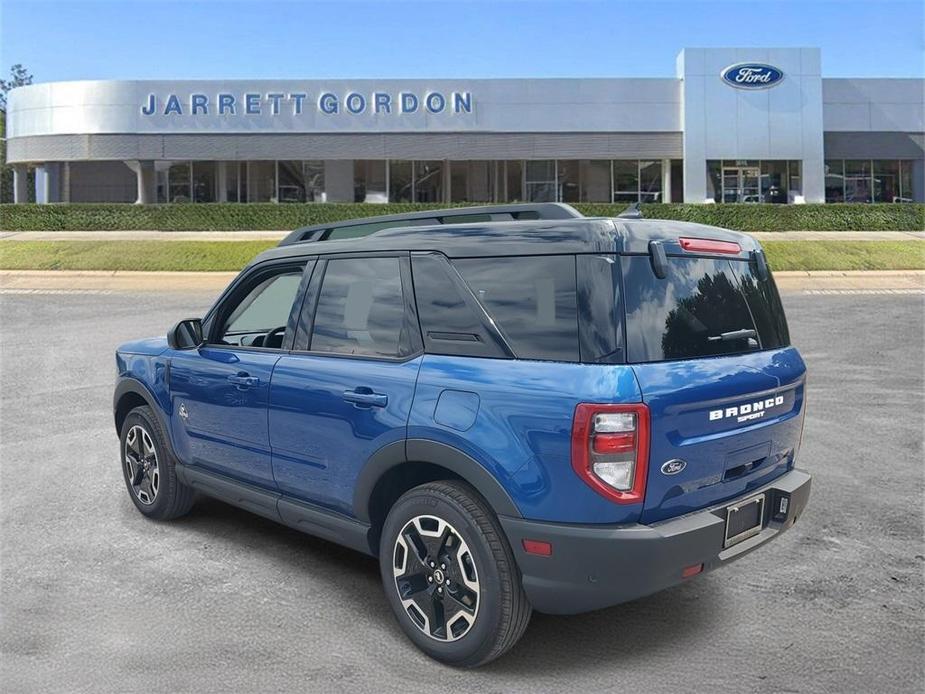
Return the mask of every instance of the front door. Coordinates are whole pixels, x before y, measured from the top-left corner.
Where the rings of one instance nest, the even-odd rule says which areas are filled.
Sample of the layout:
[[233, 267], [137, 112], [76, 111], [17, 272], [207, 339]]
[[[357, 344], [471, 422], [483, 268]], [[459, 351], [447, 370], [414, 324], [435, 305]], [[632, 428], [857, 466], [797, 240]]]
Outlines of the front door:
[[306, 295], [300, 330], [293, 353], [282, 356], [274, 371], [270, 391], [269, 422], [275, 479], [282, 493], [350, 514], [357, 475], [371, 456], [384, 446], [404, 440], [423, 348], [412, 298], [409, 258], [394, 256], [338, 258], [319, 263]]
[[240, 281], [221, 303], [207, 327], [207, 343], [197, 350], [174, 351], [170, 357], [169, 386], [172, 403], [172, 429], [174, 447], [181, 461], [265, 487], [274, 487], [267, 422], [267, 408], [271, 377], [284, 345], [290, 344], [295, 324], [293, 309], [303, 277], [304, 262], [256, 270]]
[[763, 202], [760, 186], [760, 168], [752, 166], [738, 166], [736, 167], [724, 167], [722, 175], [723, 189], [723, 194], [722, 198], [724, 203]]

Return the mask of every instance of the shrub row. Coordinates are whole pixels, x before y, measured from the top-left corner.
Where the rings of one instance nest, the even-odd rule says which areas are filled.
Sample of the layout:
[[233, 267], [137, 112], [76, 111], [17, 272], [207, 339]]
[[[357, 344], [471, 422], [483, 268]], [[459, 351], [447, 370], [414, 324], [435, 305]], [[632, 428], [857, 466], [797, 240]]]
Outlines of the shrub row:
[[[197, 231], [216, 230], [290, 230], [300, 226], [318, 224], [353, 218], [440, 208], [446, 205], [408, 204], [250, 204], [217, 203], [211, 204], [132, 205], [128, 204], [6, 204], [0, 205], [0, 231], [131, 230]], [[738, 204], [699, 205], [681, 204], [643, 204], [642, 211], [644, 217], [690, 221], [744, 231], [833, 230], [922, 230], [925, 226], [925, 204], [832, 204], [794, 205]], [[598, 204], [575, 204], [583, 214], [590, 216], [615, 216], [625, 209], [624, 205]]]

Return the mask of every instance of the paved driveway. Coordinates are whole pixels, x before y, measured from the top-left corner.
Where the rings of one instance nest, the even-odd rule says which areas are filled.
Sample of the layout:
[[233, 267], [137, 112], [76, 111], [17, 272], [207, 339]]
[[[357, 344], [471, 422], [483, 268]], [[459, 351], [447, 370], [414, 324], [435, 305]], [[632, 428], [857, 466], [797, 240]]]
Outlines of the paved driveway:
[[0, 293], [0, 579], [0, 639], [3, 691], [120, 692], [208, 691], [510, 692], [570, 691], [896, 692], [912, 690], [923, 681], [923, 343], [922, 295], [785, 296], [793, 334], [810, 367], [809, 412], [801, 463], [815, 474], [811, 507], [789, 535], [725, 569], [635, 603], [579, 617], [535, 616], [525, 638], [507, 657], [477, 672], [461, 672], [436, 665], [418, 653], [401, 635], [382, 597], [374, 561], [216, 502], [203, 502], [186, 518], [168, 525], [148, 522], [133, 509], [121, 479], [110, 409], [114, 345], [129, 338], [162, 333], [175, 319], [199, 313], [210, 301], [207, 295], [104, 293]]

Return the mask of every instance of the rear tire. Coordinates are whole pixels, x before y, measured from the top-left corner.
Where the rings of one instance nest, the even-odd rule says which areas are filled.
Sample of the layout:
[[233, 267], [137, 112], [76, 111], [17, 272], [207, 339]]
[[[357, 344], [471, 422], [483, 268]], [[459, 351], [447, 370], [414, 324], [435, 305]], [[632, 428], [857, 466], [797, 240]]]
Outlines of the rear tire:
[[129, 495], [138, 510], [147, 517], [157, 520], [170, 520], [187, 514], [195, 500], [195, 491], [180, 482], [176, 474], [176, 460], [169, 446], [167, 438], [157, 418], [149, 406], [139, 406], [130, 411], [123, 423], [120, 438], [120, 453], [123, 475]]
[[384, 524], [380, 542], [380, 569], [386, 596], [402, 629], [415, 645], [435, 660], [458, 667], [477, 667], [500, 657], [518, 641], [527, 627], [532, 611], [521, 586], [521, 576], [506, 538], [493, 512], [481, 496], [469, 485], [457, 480], [423, 484], [404, 494], [392, 507]]

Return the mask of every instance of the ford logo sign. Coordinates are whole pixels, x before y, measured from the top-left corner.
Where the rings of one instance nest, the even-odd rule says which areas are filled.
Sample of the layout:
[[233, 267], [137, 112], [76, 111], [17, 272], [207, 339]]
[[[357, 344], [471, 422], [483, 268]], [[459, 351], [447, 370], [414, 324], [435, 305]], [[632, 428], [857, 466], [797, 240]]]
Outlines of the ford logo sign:
[[678, 459], [673, 459], [664, 463], [660, 468], [662, 473], [666, 475], [674, 475], [679, 473], [685, 469], [687, 464], [684, 460]]
[[739, 63], [725, 68], [721, 74], [722, 79], [728, 84], [736, 88], [753, 90], [773, 87], [783, 79], [784, 75], [780, 69], [769, 65], [757, 63]]

